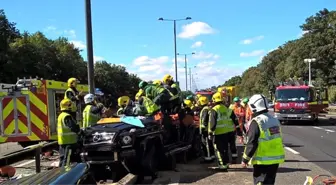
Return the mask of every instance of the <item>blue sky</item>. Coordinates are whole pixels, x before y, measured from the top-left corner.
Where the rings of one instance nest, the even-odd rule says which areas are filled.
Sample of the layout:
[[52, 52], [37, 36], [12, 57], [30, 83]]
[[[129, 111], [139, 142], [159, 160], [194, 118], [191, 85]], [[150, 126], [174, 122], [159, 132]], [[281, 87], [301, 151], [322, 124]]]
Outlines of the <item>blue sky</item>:
[[[187, 53], [196, 52], [194, 56], [188, 56], [188, 64], [191, 68], [198, 88], [221, 84], [230, 77], [241, 74], [248, 67], [258, 64], [263, 56], [268, 52], [289, 40], [299, 38], [302, 32], [299, 27], [307, 17], [324, 8], [331, 10], [336, 9], [336, 0], [260, 0], [256, 1], [240, 0], [233, 1], [223, 0], [198, 1], [184, 0], [157, 1], [151, 0], [144, 1], [126, 0], [121, 1], [103, 0], [92, 0], [92, 11], [94, 54], [96, 59], [104, 59], [111, 63], [125, 65], [128, 71], [137, 74], [145, 80], [162, 78], [163, 75], [168, 73], [174, 75], [173, 23], [157, 21], [159, 17], [170, 19], [176, 19], [188, 17], [192, 17], [192, 20], [177, 22], [177, 50], [181, 53]], [[86, 59], [85, 44], [85, 29], [84, 0], [1, 0], [1, 5], [10, 20], [16, 22], [19, 29], [31, 32], [42, 31], [50, 38], [56, 38], [64, 35], [78, 47], [84, 50], [81, 55]], [[178, 76], [182, 89], [185, 89], [184, 60], [180, 57], [178, 64]]]

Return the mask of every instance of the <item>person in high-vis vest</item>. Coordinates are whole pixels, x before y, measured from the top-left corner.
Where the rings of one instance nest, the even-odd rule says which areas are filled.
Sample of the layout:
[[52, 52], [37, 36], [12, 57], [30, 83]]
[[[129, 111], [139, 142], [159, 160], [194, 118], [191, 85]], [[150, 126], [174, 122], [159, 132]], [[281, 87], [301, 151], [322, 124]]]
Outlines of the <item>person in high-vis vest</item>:
[[95, 96], [92, 94], [88, 94], [84, 96], [85, 107], [83, 111], [83, 119], [81, 128], [85, 128], [90, 127], [96, 124], [100, 120], [103, 108], [104, 108], [104, 105], [100, 103], [96, 103], [95, 100]]
[[154, 80], [152, 84], [160, 86], [164, 85], [163, 84], [161, 80]]
[[80, 83], [78, 79], [74, 78], [69, 78], [67, 82], [68, 86], [68, 88], [65, 92], [64, 97], [64, 99], [69, 99], [73, 102], [73, 106], [71, 111], [71, 115], [76, 119], [77, 105], [81, 99], [79, 98], [83, 96], [83, 92], [79, 92], [76, 87], [77, 87], [77, 84]]
[[209, 141], [208, 136], [208, 132], [209, 112], [210, 108], [208, 105], [209, 101], [207, 97], [203, 96], [202, 96], [198, 98], [198, 103], [201, 109], [200, 114], [200, 124], [199, 129], [201, 137], [202, 135], [202, 140], [201, 145], [203, 156], [204, 161], [208, 162], [209, 161], [213, 161], [213, 159], [215, 159], [213, 144], [210, 144]]
[[135, 115], [140, 116], [151, 116], [159, 112], [160, 111], [160, 107], [157, 105], [150, 99], [144, 96], [141, 96], [139, 99], [139, 103], [138, 101], [139, 106], [136, 106], [135, 111], [134, 109]]
[[[60, 167], [70, 163], [70, 161], [72, 162], [75, 158], [74, 159], [73, 155], [77, 147], [78, 135], [80, 131], [79, 125], [77, 124], [75, 119], [72, 117], [71, 113], [73, 106], [73, 102], [69, 99], [64, 99], [60, 102], [60, 106], [61, 112], [57, 120], [57, 129], [58, 141], [60, 157], [60, 161], [59, 165]], [[80, 158], [79, 156], [76, 157]]]
[[253, 172], [254, 184], [259, 185], [268, 184], [266, 185], [271, 185], [275, 184], [276, 175], [279, 165], [285, 161], [285, 152], [283, 144], [281, 129], [279, 120], [275, 118], [268, 113], [268, 105], [267, 98], [260, 94], [258, 94], [251, 97], [248, 104], [251, 109], [253, 113], [253, 117], [248, 131], [248, 139], [247, 144], [244, 151], [242, 163], [243, 167], [246, 167], [250, 162], [253, 166]]
[[229, 158], [228, 151], [230, 144], [230, 148], [232, 155], [232, 160], [236, 162], [237, 156], [237, 151], [235, 142], [235, 130], [240, 138], [242, 134], [240, 130], [241, 129], [234, 129], [239, 126], [238, 121], [237, 123], [236, 117], [232, 110], [227, 108], [223, 103], [223, 99], [222, 94], [218, 92], [213, 95], [212, 99], [214, 104], [212, 108], [209, 112], [209, 125], [208, 129], [209, 135], [209, 139], [213, 141], [214, 147], [219, 169], [224, 170], [228, 169]]
[[131, 97], [126, 96], [122, 96], [118, 98], [118, 103], [119, 109], [117, 110], [117, 114], [118, 116], [123, 115], [128, 116], [132, 116], [134, 115], [134, 111], [133, 110], [134, 106], [132, 106], [132, 102], [130, 98]]
[[138, 101], [141, 96], [144, 96], [144, 91], [145, 90], [141, 89], [136, 93], [135, 97], [135, 101]]
[[172, 113], [175, 114], [179, 112], [181, 108], [181, 104], [183, 103], [183, 99], [181, 90], [177, 82], [175, 82], [172, 76], [168, 74], [164, 76], [162, 81], [164, 85], [165, 88], [171, 93], [173, 97], [171, 101], [171, 105]]

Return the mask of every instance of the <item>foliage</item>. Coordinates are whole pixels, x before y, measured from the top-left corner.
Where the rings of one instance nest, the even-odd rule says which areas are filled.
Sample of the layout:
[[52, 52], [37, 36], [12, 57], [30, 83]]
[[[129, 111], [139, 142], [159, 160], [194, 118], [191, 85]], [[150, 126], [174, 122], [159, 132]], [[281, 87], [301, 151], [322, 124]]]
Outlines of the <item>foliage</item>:
[[222, 86], [232, 86], [239, 85], [241, 83], [242, 79], [240, 76], [235, 76], [231, 78], [225, 82]]
[[[294, 40], [288, 42], [269, 53], [262, 59], [261, 63], [254, 67], [249, 68], [242, 74], [240, 84], [239, 82], [241, 96], [249, 96], [255, 93], [261, 93], [268, 95], [270, 91], [274, 91], [279, 82], [283, 81], [289, 78], [298, 77], [302, 77], [304, 81], [308, 81], [308, 64], [304, 62], [304, 59], [309, 58], [316, 58], [316, 62], [311, 63], [313, 85], [318, 86], [322, 86], [324, 87], [334, 85], [336, 84], [336, 11], [331, 11], [324, 9], [306, 19], [304, 23], [300, 27], [305, 34], [301, 38]], [[233, 77], [223, 84], [234, 84], [238, 81], [239, 77]]]
[[[46, 79], [50, 79], [64, 81], [71, 77], [76, 77], [83, 83], [87, 83], [87, 62], [85, 62], [80, 54], [80, 50], [78, 49], [65, 38], [61, 37], [55, 40], [47, 39], [43, 33], [37, 32], [32, 34], [25, 32], [21, 34], [15, 26], [15, 23], [9, 22], [3, 10], [0, 10], [0, 83], [15, 83], [18, 77], [35, 77], [37, 76]], [[111, 97], [115, 103], [118, 97], [124, 95], [128, 95], [133, 98], [138, 88], [137, 87], [140, 80], [136, 75], [130, 74], [126, 71], [125, 67], [107, 63], [106, 61], [103, 61], [95, 63], [95, 86], [101, 88], [105, 94], [111, 94]]]
[[328, 88], [329, 102], [334, 103], [336, 103], [336, 86], [334, 85], [332, 86], [331, 86]]

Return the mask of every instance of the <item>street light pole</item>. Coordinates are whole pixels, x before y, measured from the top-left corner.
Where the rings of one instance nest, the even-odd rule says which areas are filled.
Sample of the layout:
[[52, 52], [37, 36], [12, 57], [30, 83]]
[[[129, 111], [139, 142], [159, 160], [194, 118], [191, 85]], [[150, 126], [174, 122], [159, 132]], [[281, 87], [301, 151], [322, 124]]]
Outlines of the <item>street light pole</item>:
[[191, 20], [191, 17], [187, 17], [183, 19], [165, 19], [161, 17], [162, 18], [157, 19], [160, 21], [173, 21], [174, 23], [174, 49], [175, 65], [175, 79], [177, 83], [178, 81], [178, 73], [177, 69], [178, 71], [177, 62], [177, 48], [176, 33], [176, 22], [179, 21], [187, 20]]
[[186, 85], [185, 83], [186, 87], [186, 92], [188, 89], [188, 81], [187, 72], [188, 68], [187, 61], [187, 55], [192, 55], [196, 53], [193, 52], [191, 53], [183, 54], [177, 53], [177, 55], [184, 55], [185, 65], [185, 79], [186, 77], [185, 81], [186, 79]]
[[311, 63], [316, 61], [316, 59], [314, 58], [310, 58], [308, 59], [304, 59], [304, 62], [307, 63], [308, 63], [309, 73], [309, 85], [312, 85], [311, 80]]
[[90, 93], [94, 94], [95, 90], [94, 83], [94, 72], [93, 53], [92, 32], [91, 10], [91, 0], [85, 0], [85, 6], [86, 24], [86, 38], [87, 48], [87, 52], [88, 66], [87, 64], [88, 72], [88, 81], [89, 89]]
[[190, 91], [192, 91], [192, 83], [191, 72], [191, 68], [189, 66], [189, 76], [190, 84], [189, 82], [190, 86]]

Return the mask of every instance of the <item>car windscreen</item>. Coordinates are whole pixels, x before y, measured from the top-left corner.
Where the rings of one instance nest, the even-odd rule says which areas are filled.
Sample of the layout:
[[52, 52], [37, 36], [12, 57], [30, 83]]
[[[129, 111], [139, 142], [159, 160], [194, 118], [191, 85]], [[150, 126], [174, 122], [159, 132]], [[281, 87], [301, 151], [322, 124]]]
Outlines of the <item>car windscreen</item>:
[[276, 91], [275, 96], [276, 100], [279, 101], [308, 101], [309, 99], [309, 90], [307, 89], [280, 89]]

